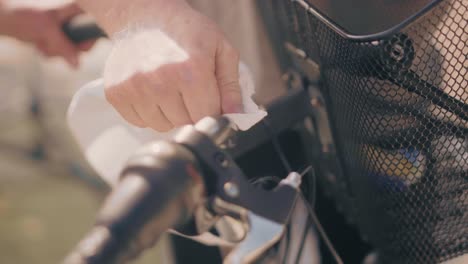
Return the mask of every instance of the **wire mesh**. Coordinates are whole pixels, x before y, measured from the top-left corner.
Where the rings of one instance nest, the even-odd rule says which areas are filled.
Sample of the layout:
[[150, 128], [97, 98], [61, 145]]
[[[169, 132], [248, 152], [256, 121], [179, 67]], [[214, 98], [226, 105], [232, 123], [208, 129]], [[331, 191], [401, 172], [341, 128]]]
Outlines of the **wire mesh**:
[[305, 52], [306, 56], [319, 64], [321, 73], [322, 92], [327, 100], [339, 156], [344, 169], [344, 175], [338, 178], [338, 184], [328, 186], [351, 220], [357, 223], [363, 237], [367, 238], [379, 251], [381, 263], [437, 263], [468, 253], [468, 93], [467, 82], [468, 2], [464, 0], [449, 0], [443, 1], [422, 17], [397, 33], [380, 40], [364, 42], [346, 39], [331, 29], [311, 12], [305, 1], [272, 0], [259, 2], [261, 10], [269, 19], [267, 24], [283, 44], [291, 45]]

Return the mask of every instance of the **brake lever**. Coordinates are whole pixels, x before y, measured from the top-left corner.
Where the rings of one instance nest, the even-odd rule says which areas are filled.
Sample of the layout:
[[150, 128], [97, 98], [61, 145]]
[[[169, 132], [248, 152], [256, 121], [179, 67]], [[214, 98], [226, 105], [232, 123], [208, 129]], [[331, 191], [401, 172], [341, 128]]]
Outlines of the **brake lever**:
[[[249, 263], [256, 259], [274, 244], [278, 242], [284, 233], [298, 198], [302, 197], [299, 188], [302, 176], [294, 172], [281, 182], [274, 190], [268, 191], [252, 185], [232, 158], [227, 152], [225, 142], [229, 142], [230, 137], [236, 130], [232, 123], [224, 117], [217, 120], [210, 118], [205, 118], [194, 126], [187, 126], [173, 139], [178, 143], [190, 149], [196, 156], [205, 171], [205, 185], [209, 202], [207, 206], [216, 215], [221, 217], [228, 216], [237, 220], [244, 229], [244, 235], [239, 240], [240, 234], [233, 229], [229, 231], [229, 226], [225, 226], [228, 230], [218, 230], [222, 238], [223, 234], [230, 233], [235, 235], [225, 237], [228, 242], [237, 242], [233, 251], [225, 258], [225, 263]], [[195, 216], [196, 222], [204, 220]], [[197, 230], [201, 233], [206, 232], [207, 228], [203, 230]], [[204, 224], [197, 224], [198, 227]]]
[[[294, 209], [301, 198], [299, 186], [300, 186], [302, 176], [295, 172], [291, 172], [288, 177], [280, 182], [277, 188], [286, 187], [291, 187], [296, 190], [296, 194], [293, 198], [291, 205], [288, 211], [288, 217], [283, 222], [279, 223], [258, 215], [252, 211], [248, 211], [246, 216], [248, 225], [249, 228], [245, 237], [229, 254], [224, 261], [225, 264], [229, 264], [252, 263], [260, 259], [263, 254], [280, 241], [286, 231], [287, 226], [293, 213]], [[219, 207], [219, 199], [217, 205]]]
[[[205, 186], [207, 191], [208, 198], [212, 198], [217, 197], [227, 202], [241, 207], [251, 211], [260, 216], [277, 223], [284, 223], [288, 218], [290, 209], [293, 204], [298, 191], [291, 186], [286, 184], [280, 185], [272, 191], [268, 191], [254, 186], [248, 181], [246, 177], [226, 150], [219, 147], [215, 142], [223, 142], [215, 138], [219, 135], [223, 135], [228, 138], [229, 131], [236, 131], [233, 125], [225, 116], [217, 120], [212, 118], [205, 118], [194, 126], [185, 126], [175, 138], [176, 142], [183, 145], [192, 151], [206, 170]], [[274, 208], [270, 205], [275, 205]]]

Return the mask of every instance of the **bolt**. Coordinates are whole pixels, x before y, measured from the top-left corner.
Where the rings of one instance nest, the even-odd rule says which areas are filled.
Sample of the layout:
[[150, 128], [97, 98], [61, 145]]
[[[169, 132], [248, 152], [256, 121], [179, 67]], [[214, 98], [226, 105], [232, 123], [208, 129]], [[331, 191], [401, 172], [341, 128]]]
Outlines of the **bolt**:
[[229, 166], [229, 162], [225, 155], [223, 153], [219, 152], [217, 153], [216, 153], [214, 158], [216, 159], [214, 160], [224, 168], [228, 167]]
[[232, 198], [237, 198], [239, 196], [240, 192], [239, 188], [236, 183], [228, 182], [224, 184], [224, 190], [227, 195]]
[[228, 148], [232, 148], [236, 147], [236, 142], [234, 138], [229, 138], [226, 143], [226, 145]]
[[397, 43], [395, 43], [395, 44], [392, 48], [392, 50], [390, 54], [392, 58], [396, 60], [397, 61], [401, 61], [405, 56], [405, 52], [404, 48], [401, 44]]
[[317, 108], [321, 106], [321, 103], [318, 97], [313, 97], [311, 100], [311, 105], [315, 108]]

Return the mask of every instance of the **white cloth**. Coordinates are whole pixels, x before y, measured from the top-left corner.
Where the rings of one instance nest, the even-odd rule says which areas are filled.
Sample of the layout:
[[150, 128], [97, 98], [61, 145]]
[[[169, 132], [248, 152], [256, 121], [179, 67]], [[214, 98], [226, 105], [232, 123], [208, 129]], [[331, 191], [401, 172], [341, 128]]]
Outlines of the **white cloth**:
[[[128, 158], [140, 147], [149, 142], [162, 139], [168, 139], [178, 130], [176, 129], [166, 133], [159, 133], [150, 129], [143, 129], [135, 127], [126, 122], [113, 108], [106, 100], [104, 90], [103, 81], [100, 79], [86, 85], [75, 94], [68, 110], [68, 123], [71, 130], [89, 163], [108, 184], [113, 185], [117, 182], [120, 172]], [[252, 99], [255, 89], [251, 75], [246, 65], [240, 64], [240, 81], [242, 96], [244, 107], [244, 113], [240, 114], [231, 114], [225, 115], [229, 118], [237, 125], [240, 130], [246, 130], [265, 117], [267, 113], [259, 108]]]

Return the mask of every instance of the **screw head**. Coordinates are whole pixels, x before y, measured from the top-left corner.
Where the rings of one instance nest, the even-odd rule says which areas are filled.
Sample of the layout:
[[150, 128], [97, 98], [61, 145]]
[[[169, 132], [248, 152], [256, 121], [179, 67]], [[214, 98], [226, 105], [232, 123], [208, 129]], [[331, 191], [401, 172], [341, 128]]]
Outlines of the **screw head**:
[[240, 192], [239, 188], [237, 184], [230, 182], [228, 182], [224, 184], [224, 190], [227, 195], [232, 198], [237, 198], [239, 196]]
[[321, 103], [319, 98], [317, 97], [313, 97], [310, 102], [313, 107], [316, 108], [321, 107]]
[[217, 153], [216, 153], [214, 157], [215, 161], [219, 164], [224, 168], [228, 167], [229, 165], [229, 161], [223, 153], [219, 152]]
[[403, 60], [405, 57], [405, 50], [403, 46], [399, 43], [395, 43], [392, 47], [390, 55], [392, 58], [399, 62]]

